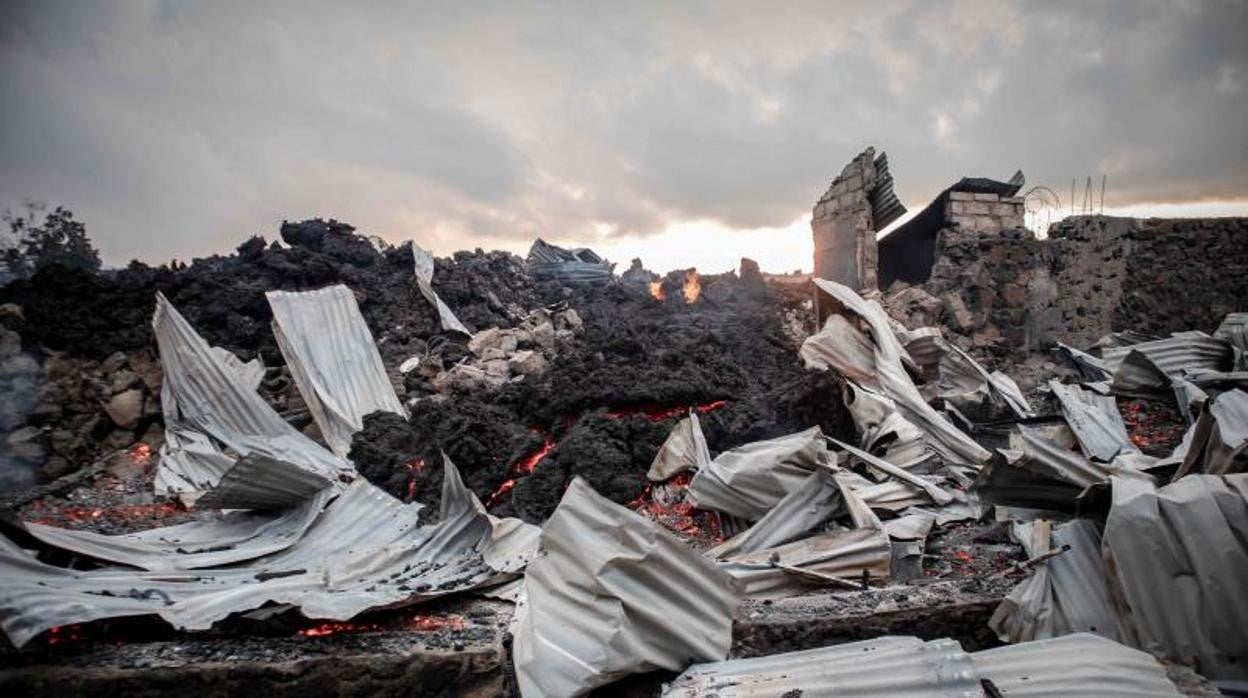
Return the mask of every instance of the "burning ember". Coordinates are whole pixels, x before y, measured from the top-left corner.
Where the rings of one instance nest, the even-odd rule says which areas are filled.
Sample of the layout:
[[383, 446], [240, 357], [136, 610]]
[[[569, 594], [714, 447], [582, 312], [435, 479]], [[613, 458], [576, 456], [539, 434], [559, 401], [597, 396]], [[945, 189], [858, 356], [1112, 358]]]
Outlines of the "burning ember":
[[691, 304], [696, 302], [700, 295], [700, 283], [699, 276], [696, 270], [690, 269], [685, 272], [685, 277], [682, 290], [683, 297], [686, 304]]
[[649, 283], [649, 294], [655, 299], [659, 301], [664, 301], [666, 297], [665, 291], [663, 289], [661, 281], [656, 280]]
[[653, 422], [659, 422], [676, 417], [681, 417], [691, 410], [704, 414], [725, 407], [728, 403], [722, 399], [691, 406], [659, 407], [634, 407], [608, 411], [605, 416], [616, 419], [640, 414]]
[[131, 461], [137, 465], [146, 466], [151, 464], [152, 460], [152, 450], [151, 446], [145, 443], [139, 442], [131, 446], [127, 451], [127, 455]]
[[648, 484], [641, 494], [627, 504], [628, 508], [674, 532], [700, 540], [710, 545], [716, 545], [723, 542], [725, 538], [718, 512], [697, 509], [686, 499], [686, 492], [692, 479], [692, 473], [684, 472], [676, 475], [664, 483]]
[[[171, 501], [152, 504], [111, 506], [103, 507], [77, 506], [58, 508], [52, 511], [52, 515], [31, 519], [32, 523], [56, 526], [62, 526], [67, 523], [81, 523], [106, 519], [117, 525], [128, 520], [163, 519], [185, 510]], [[32, 510], [44, 509], [41, 503], [34, 503]]]
[[332, 621], [299, 630], [298, 635], [305, 637], [323, 637], [338, 634], [349, 633], [378, 632], [392, 630], [427, 632], [443, 630], [463, 630], [466, 626], [465, 619], [461, 616], [452, 614], [444, 616], [415, 615], [396, 623], [360, 623]]
[[516, 462], [511, 469], [512, 476], [499, 485], [486, 501], [486, 508], [493, 508], [502, 498], [515, 487], [518, 478], [532, 473], [539, 462], [547, 456], [556, 447], [556, 442], [550, 438], [545, 438], [542, 445], [538, 449]]
[[423, 470], [426, 464], [424, 460], [420, 458], [416, 458], [404, 464], [404, 466], [409, 472], [406, 496], [406, 501], [411, 502], [414, 496], [416, 489], [416, 484], [415, 475]]

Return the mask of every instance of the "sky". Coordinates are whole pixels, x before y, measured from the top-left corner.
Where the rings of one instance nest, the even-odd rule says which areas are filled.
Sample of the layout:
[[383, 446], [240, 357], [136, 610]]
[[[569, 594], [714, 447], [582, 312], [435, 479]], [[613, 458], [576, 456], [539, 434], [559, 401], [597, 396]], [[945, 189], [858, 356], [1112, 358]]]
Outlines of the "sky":
[[1248, 4], [1238, 0], [1045, 2], [566, 2], [230, 2], [5, 0], [0, 49], [0, 208], [34, 199], [67, 206], [84, 222], [107, 264], [121, 265], [136, 257], [153, 264], [228, 251], [255, 233], [274, 239], [281, 221], [331, 216], [395, 243], [413, 239], [440, 255], [475, 247], [525, 252], [534, 238], [593, 249], [624, 266], [636, 256], [657, 272], [688, 266], [723, 272], [747, 255], [772, 272], [811, 268], [810, 208], [847, 161], [869, 145], [888, 153], [900, 198], [914, 212], [964, 174], [1005, 179], [1021, 167], [1030, 185], [1047, 185], [1069, 206], [1070, 180], [1092, 178], [1106, 177], [1105, 212], [1129, 215], [1248, 215]]

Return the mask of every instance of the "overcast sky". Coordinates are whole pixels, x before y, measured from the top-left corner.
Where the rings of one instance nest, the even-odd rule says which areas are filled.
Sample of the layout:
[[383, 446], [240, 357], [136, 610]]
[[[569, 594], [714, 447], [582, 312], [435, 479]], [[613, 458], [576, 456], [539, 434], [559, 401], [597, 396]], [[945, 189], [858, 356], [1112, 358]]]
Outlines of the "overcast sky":
[[1068, 199], [1071, 177], [1108, 176], [1107, 208], [1138, 213], [1248, 213], [1248, 2], [948, 2], [562, 3], [62, 2], [6, 2], [0, 37], [3, 118], [0, 127], [0, 207], [31, 197], [69, 206], [84, 222], [110, 265], [138, 257], [152, 263], [228, 251], [253, 233], [274, 237], [280, 220], [332, 216], [392, 241], [413, 238], [440, 254], [474, 246], [524, 251], [533, 237], [595, 247], [624, 264], [637, 253], [658, 269], [692, 265], [719, 271], [748, 254], [776, 271], [810, 266], [809, 208], [846, 161], [869, 144], [888, 152], [902, 201], [915, 210], [962, 174], [1007, 178], [1016, 168]]

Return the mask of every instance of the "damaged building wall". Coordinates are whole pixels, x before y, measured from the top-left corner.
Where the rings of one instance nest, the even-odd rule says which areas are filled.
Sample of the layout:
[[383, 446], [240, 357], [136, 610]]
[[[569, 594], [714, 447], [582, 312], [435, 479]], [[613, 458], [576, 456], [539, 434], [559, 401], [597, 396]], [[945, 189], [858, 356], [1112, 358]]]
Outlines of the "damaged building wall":
[[1038, 239], [1024, 228], [973, 234], [943, 228], [936, 238], [933, 270], [921, 288], [942, 302], [941, 319], [948, 328], [999, 354], [1041, 350], [1057, 342], [1086, 347], [1110, 332], [1130, 329], [1157, 334], [1190, 329], [1212, 331], [1227, 313], [1244, 309], [1248, 303], [1248, 219], [1138, 219], [1102, 216], [1072, 216], [1051, 227], [1048, 239]]
[[929, 278], [936, 259], [937, 238], [943, 230], [947, 237], [955, 232], [965, 235], [991, 234], [1024, 227], [1024, 199], [1016, 195], [1024, 181], [1021, 171], [1007, 182], [981, 178], [964, 178], [940, 194], [919, 214], [878, 240], [879, 286], [885, 290], [894, 282], [922, 283]]
[[876, 233], [905, 212], [893, 191], [886, 154], [875, 155], [874, 148], [868, 148], [846, 166], [814, 206], [811, 223], [814, 245], [814, 268], [816, 276], [837, 282], [856, 289], [874, 289], [877, 285], [876, 276], [878, 265]]

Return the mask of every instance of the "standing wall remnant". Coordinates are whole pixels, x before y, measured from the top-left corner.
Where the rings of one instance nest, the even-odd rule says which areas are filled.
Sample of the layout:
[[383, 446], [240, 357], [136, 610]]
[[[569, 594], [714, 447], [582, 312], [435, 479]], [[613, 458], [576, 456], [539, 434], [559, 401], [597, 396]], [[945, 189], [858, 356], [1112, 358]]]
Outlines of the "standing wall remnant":
[[831, 280], [861, 291], [876, 289], [878, 260], [876, 232], [906, 211], [893, 192], [886, 153], [876, 158], [874, 148], [867, 148], [847, 165], [815, 205], [811, 222], [814, 244], [814, 270], [817, 277]]

